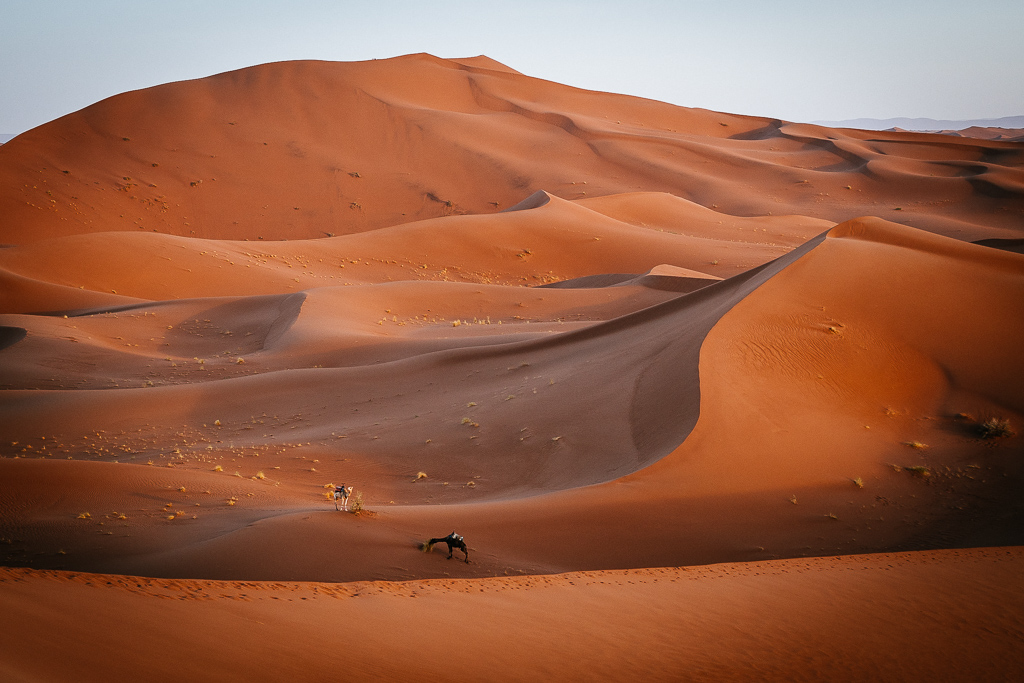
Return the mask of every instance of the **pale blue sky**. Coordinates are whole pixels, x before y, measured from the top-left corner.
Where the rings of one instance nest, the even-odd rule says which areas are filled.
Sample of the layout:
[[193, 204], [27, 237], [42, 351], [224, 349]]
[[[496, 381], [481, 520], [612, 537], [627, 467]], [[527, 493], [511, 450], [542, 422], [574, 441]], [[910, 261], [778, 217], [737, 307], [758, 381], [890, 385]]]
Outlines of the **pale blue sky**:
[[629, 2], [562, 0], [495, 2], [460, 0], [267, 1], [215, 0], [3, 0], [0, 4], [0, 133], [17, 133], [120, 92], [272, 61], [305, 58], [350, 61], [426, 52], [447, 58], [485, 54], [526, 74], [579, 87], [636, 95], [688, 106], [801, 121], [871, 117], [991, 118], [1024, 114], [1024, 7], [1022, 0], [869, 0], [840, 3], [802, 0], [689, 2], [685, 0], [633, 0]]

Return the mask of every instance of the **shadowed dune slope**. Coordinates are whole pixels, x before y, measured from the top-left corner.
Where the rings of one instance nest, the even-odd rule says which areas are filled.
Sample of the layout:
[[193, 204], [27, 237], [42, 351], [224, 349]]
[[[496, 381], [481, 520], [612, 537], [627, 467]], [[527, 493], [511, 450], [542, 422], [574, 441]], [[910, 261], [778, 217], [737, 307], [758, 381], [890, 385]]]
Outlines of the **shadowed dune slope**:
[[[1024, 417], [1024, 368], [1017, 349], [1024, 334], [1024, 260], [1018, 255], [961, 243], [872, 218], [839, 225], [825, 240], [738, 302], [711, 330], [700, 348], [700, 418], [684, 442], [668, 456], [633, 474], [604, 485], [552, 494], [518, 507], [514, 529], [501, 524], [503, 510], [437, 511], [438, 523], [501, 539], [513, 556], [566, 568], [661, 566], [766, 557], [963, 545], [1020, 543], [1023, 511], [1017, 493], [1024, 477], [1019, 436], [987, 442], [979, 437], [978, 424], [992, 418], [1020, 426]], [[664, 384], [657, 391], [636, 393], [635, 414], [652, 414], [676, 399]]]
[[[204, 309], [201, 318], [181, 319], [189, 302], [134, 307], [124, 311], [66, 318], [5, 315], [5, 322], [26, 324], [33, 334], [5, 353], [13, 375], [23, 370], [22, 387], [33, 379], [44, 382], [47, 363], [33, 372], [30, 361], [41, 356], [82, 363], [84, 383], [108, 380], [107, 391], [84, 391], [68, 385], [51, 392], [9, 391], [3, 404], [11, 419], [11, 440], [30, 423], [42, 430], [59, 406], [69, 413], [58, 438], [78, 438], [93, 428], [111, 429], [129, 413], [131, 422], [168, 437], [178, 424], [199, 424], [215, 412], [239, 444], [254, 441], [238, 431], [260, 413], [307, 415], [301, 436], [322, 440], [356, 425], [386, 439], [376, 446], [402, 458], [443, 448], [447, 459], [498, 461], [517, 484], [559, 488], [606, 480], [658, 459], [682, 441], [696, 420], [698, 408], [697, 354], [703, 337], [724, 312], [806, 250], [812, 242], [769, 264], [687, 295], [640, 286], [578, 289], [467, 288], [444, 283], [376, 285], [373, 291], [325, 287], [309, 293], [228, 300]], [[409, 318], [418, 301], [446, 300], [447, 310], [430, 310], [442, 320]], [[447, 322], [461, 297], [464, 310], [477, 306], [476, 325]], [[564, 410], [588, 410], [592, 419], [566, 424]], [[136, 343], [112, 333], [133, 327]], [[551, 444], [540, 448], [522, 441], [526, 435]], [[567, 321], [552, 310], [576, 311], [576, 319]], [[112, 352], [122, 345], [128, 348], [127, 363]], [[214, 357], [189, 364], [192, 352]], [[344, 361], [366, 345], [362, 360]], [[522, 444], [515, 457], [508, 458], [510, 444]], [[106, 348], [107, 358], [99, 358], [95, 347]], [[392, 307], [379, 314], [380, 300]], [[251, 434], [260, 443], [267, 435]], [[59, 333], [75, 331], [70, 340]]]
[[525, 76], [484, 58], [457, 61], [420, 54], [385, 60], [350, 63], [304, 61], [276, 63], [120, 94], [27, 132], [0, 147], [0, 241], [19, 244], [66, 235], [116, 230], [223, 239], [291, 239], [355, 233], [442, 215], [494, 213], [541, 189], [568, 200], [639, 191], [667, 193], [734, 216], [803, 215], [835, 223], [865, 214], [899, 219], [922, 229], [970, 240], [1020, 237], [1024, 203], [1021, 144], [909, 133], [842, 130], [685, 108], [627, 96], [581, 90]]

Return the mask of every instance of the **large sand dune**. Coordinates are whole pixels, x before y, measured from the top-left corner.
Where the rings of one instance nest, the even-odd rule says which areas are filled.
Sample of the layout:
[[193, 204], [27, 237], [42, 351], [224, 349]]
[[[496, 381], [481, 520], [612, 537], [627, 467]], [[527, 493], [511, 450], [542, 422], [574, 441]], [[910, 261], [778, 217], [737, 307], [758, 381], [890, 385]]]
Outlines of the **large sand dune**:
[[[343, 640], [363, 678], [488, 679], [679, 677], [758, 678], [971, 677], [983, 662], [996, 678], [1020, 667], [1022, 586], [1017, 546], [1024, 545], [1020, 425], [1024, 423], [1024, 254], [1024, 148], [1021, 143], [826, 128], [689, 109], [534, 80], [487, 59], [443, 60], [421, 55], [357, 64], [286, 62], [120, 95], [21, 135], [0, 152], [0, 397], [0, 564], [0, 602], [19, 635], [0, 648], [0, 672], [14, 680], [57, 680], [66, 671], [44, 654], [56, 604], [93, 632], [128, 624], [141, 635], [133, 655], [115, 665], [101, 655], [110, 636], [92, 635], [72, 648], [96, 681], [144, 669], [168, 676], [175, 658], [153, 653], [170, 625], [199, 624], [171, 652], [230, 637], [222, 608], [249, 625], [248, 642], [190, 660], [182, 677], [269, 679], [310, 675], [301, 641], [322, 660]], [[418, 551], [420, 542], [455, 528], [469, 539], [469, 564]], [[479, 668], [468, 672], [419, 659], [450, 645], [464, 641]], [[366, 508], [360, 515], [337, 512], [325, 492], [342, 481], [354, 485]], [[242, 665], [240, 651], [272, 642], [279, 668]], [[536, 658], [520, 671], [510, 668], [514, 639]], [[190, 597], [141, 617], [131, 616], [160, 597]], [[960, 627], [977, 647], [934, 637]], [[880, 652], [885, 641], [914, 652], [900, 659]], [[574, 669], [581, 652], [596, 652], [592, 671]], [[903, 616], [909, 609], [934, 615], [928, 624]], [[1007, 428], [985, 439], [984, 423]]]
[[963, 239], [1006, 236], [1020, 231], [1024, 177], [1020, 144], [1004, 141], [959, 140], [935, 134], [841, 130], [685, 108], [630, 97], [583, 91], [517, 74], [485, 62], [414, 56], [360, 63], [291, 62], [274, 64], [119, 95], [21, 135], [0, 147], [0, 208], [5, 216], [5, 241], [19, 243], [72, 234], [118, 230], [225, 239], [293, 239], [359, 232], [447, 214], [482, 214], [507, 208], [538, 189], [569, 200], [639, 191], [665, 192], [737, 216], [803, 215], [835, 222], [872, 214]]

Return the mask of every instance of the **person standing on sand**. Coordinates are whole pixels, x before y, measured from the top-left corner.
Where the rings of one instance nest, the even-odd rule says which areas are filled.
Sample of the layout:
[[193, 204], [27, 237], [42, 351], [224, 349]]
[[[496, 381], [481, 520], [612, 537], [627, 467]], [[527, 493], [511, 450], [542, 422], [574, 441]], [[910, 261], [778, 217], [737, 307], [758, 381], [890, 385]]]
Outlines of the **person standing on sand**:
[[[348, 511], [348, 501], [354, 487], [343, 484], [339, 486], [336, 486], [333, 495], [336, 507], [336, 510], [344, 511]], [[341, 505], [339, 508], [339, 499], [341, 501]]]

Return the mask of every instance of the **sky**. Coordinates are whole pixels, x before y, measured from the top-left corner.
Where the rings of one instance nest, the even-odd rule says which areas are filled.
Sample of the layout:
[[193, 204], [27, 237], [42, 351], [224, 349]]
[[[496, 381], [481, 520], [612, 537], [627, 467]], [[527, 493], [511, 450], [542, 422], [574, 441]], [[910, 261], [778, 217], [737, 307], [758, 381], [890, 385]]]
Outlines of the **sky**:
[[582, 88], [640, 96], [684, 106], [802, 121], [909, 116], [959, 120], [1024, 115], [1024, 3], [1019, 0], [848, 0], [842, 3], [825, 0], [722, 0], [703, 2], [684, 0], [499, 0], [293, 0], [286, 2], [251, 0], [4, 0], [0, 5], [0, 133], [16, 134], [118, 93], [269, 62], [296, 59], [355, 61], [426, 52], [441, 57], [489, 56], [525, 74]]

